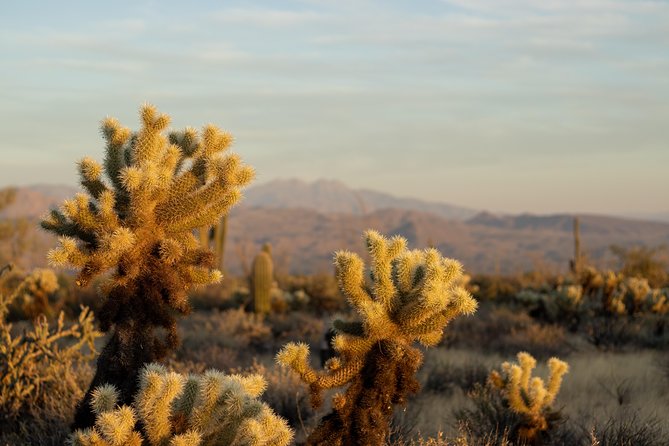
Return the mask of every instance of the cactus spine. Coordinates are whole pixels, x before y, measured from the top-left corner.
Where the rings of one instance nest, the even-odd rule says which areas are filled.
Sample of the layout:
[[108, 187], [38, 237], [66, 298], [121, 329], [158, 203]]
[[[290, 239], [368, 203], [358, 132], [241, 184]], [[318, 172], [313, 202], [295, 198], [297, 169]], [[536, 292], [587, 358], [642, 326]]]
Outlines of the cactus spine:
[[267, 243], [263, 245], [261, 252], [254, 258], [252, 269], [252, 290], [254, 302], [254, 311], [257, 313], [266, 314], [270, 312], [271, 308], [270, 301], [270, 297], [273, 280], [273, 263], [271, 255], [271, 246]]

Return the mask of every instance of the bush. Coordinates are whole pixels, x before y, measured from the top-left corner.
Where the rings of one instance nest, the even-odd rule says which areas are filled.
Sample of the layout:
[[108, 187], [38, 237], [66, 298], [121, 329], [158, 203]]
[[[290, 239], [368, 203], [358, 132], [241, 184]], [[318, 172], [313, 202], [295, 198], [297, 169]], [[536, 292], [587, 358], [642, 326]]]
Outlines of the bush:
[[0, 293], [0, 432], [24, 432], [25, 438], [37, 440], [42, 444], [61, 441], [75, 402], [83, 394], [82, 387], [90, 374], [88, 363], [95, 355], [94, 340], [102, 334], [94, 329], [92, 313], [83, 307], [76, 323], [67, 326], [62, 311], [57, 319], [55, 328], [51, 328], [44, 314], [38, 317], [18, 336], [6, 319], [9, 307], [20, 292], [35, 283], [30, 275], [12, 296]]

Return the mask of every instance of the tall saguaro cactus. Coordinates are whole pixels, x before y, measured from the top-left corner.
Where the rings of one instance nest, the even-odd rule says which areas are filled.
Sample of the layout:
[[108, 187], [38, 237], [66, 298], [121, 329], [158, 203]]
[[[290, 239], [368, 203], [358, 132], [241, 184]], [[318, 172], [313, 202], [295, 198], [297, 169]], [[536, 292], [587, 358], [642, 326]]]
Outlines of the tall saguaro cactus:
[[434, 249], [408, 251], [404, 238], [396, 237], [389, 240], [374, 231], [367, 231], [365, 237], [372, 263], [370, 270], [371, 284], [367, 283], [364, 276], [364, 264], [360, 257], [350, 252], [338, 252], [335, 256], [335, 264], [340, 288], [360, 316], [360, 321], [335, 320], [334, 327], [338, 333], [332, 343], [338, 355], [328, 361], [324, 372], [314, 371], [309, 364], [309, 350], [306, 344], [289, 344], [276, 356], [279, 362], [297, 372], [310, 387], [313, 405], [320, 406], [322, 390], [348, 385], [347, 389], [333, 398], [333, 410], [321, 422], [308, 438], [308, 445], [338, 446], [362, 444], [376, 446], [383, 445], [388, 434], [394, 404], [404, 404], [407, 397], [420, 389], [415, 375], [422, 361], [422, 353], [412, 345], [417, 341], [427, 346], [433, 346], [441, 340], [444, 327], [457, 315], [474, 313], [477, 303], [459, 283], [462, 272], [460, 262], [444, 258]]
[[273, 280], [273, 263], [271, 255], [271, 245], [265, 243], [262, 248], [261, 252], [255, 257], [252, 267], [251, 277], [252, 291], [254, 302], [254, 311], [257, 313], [266, 314], [270, 312], [271, 308], [271, 291]]
[[97, 276], [112, 270], [103, 280], [99, 291], [105, 302], [99, 315], [103, 331], [113, 331], [98, 360], [95, 377], [76, 414], [75, 427], [92, 426], [95, 420], [90, 407], [92, 389], [103, 384], [112, 384], [119, 390], [121, 404], [128, 404], [137, 389], [138, 373], [145, 364], [160, 360], [179, 344], [175, 316], [189, 312], [187, 291], [192, 285], [220, 282], [221, 272], [213, 268], [213, 254], [199, 243], [193, 233], [194, 229], [215, 224], [241, 197], [240, 189], [252, 180], [254, 171], [242, 163], [238, 155], [224, 153], [232, 141], [232, 136], [212, 125], [205, 126], [200, 134], [192, 128], [164, 135], [171, 119], [148, 104], [141, 108], [142, 128], [134, 134], [111, 117], [102, 122], [102, 133], [107, 143], [104, 165], [88, 157], [79, 162], [81, 184], [85, 191], [64, 202], [60, 210], [54, 210], [41, 222], [44, 228], [60, 236], [60, 246], [49, 253], [51, 264], [70, 265], [78, 269], [77, 284], [84, 286]]
[[581, 250], [580, 237], [580, 226], [578, 217], [574, 217], [573, 222], [574, 251], [574, 257], [571, 263], [571, 268], [574, 275], [578, 277], [580, 274], [583, 266], [583, 262]]

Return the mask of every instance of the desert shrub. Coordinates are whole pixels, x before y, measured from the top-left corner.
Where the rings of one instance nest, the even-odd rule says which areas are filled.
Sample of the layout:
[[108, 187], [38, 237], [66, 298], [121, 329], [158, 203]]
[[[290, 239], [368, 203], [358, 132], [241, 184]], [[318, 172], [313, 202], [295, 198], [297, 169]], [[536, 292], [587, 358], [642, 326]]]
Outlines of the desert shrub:
[[[476, 386], [485, 384], [487, 380], [489, 373], [488, 367], [479, 362], [472, 362], [460, 365], [447, 361], [440, 361], [430, 365], [428, 370], [425, 370], [426, 379], [423, 387], [425, 391], [437, 393], [448, 396], [456, 389], [460, 389], [466, 393], [473, 391]], [[426, 364], [425, 368], [429, 367]]]
[[422, 353], [412, 345], [417, 341], [427, 346], [438, 344], [442, 338], [444, 326], [460, 314], [472, 313], [476, 308], [476, 302], [465, 289], [457, 285], [462, 266], [455, 260], [445, 259], [434, 249], [407, 251], [405, 238], [397, 237], [389, 240], [374, 231], [367, 231], [365, 237], [371, 260], [370, 276], [372, 283], [366, 283], [364, 263], [360, 257], [350, 252], [339, 252], [334, 256], [339, 286], [359, 315], [360, 319], [351, 321], [334, 320], [333, 326], [338, 333], [333, 342], [337, 355], [326, 363], [325, 371], [317, 372], [310, 367], [308, 345], [289, 343], [277, 356], [278, 361], [296, 371], [309, 386], [313, 404], [317, 407], [321, 404], [323, 390], [348, 385], [346, 392], [337, 394], [332, 400], [333, 410], [322, 419], [307, 441], [310, 445], [336, 445], [355, 444], [382, 445], [388, 436], [394, 405], [405, 404], [409, 395], [418, 391], [419, 384], [415, 376], [422, 360]]
[[[287, 420], [290, 426], [298, 432], [314, 425], [316, 421], [314, 417], [316, 413], [310, 403], [309, 392], [304, 387], [300, 378], [289, 370], [276, 364], [269, 367], [255, 359], [250, 368], [243, 369], [243, 373], [255, 374], [263, 376], [268, 384], [268, 388], [261, 398], [280, 416]], [[238, 368], [234, 373], [242, 373]]]
[[[330, 274], [321, 273], [311, 276], [286, 276], [279, 278], [279, 287], [293, 294], [291, 301], [294, 309], [306, 309], [320, 315], [325, 314], [330, 314], [345, 310], [346, 306], [346, 302], [338, 287], [336, 278]], [[302, 293], [302, 297], [298, 297], [298, 293]]]
[[53, 270], [44, 268], [36, 268], [27, 275], [22, 277], [20, 283], [13, 292], [14, 297], [9, 309], [8, 319], [13, 320], [34, 319], [41, 315], [51, 318], [54, 311], [53, 304], [55, 300], [54, 295], [59, 287], [58, 279]]
[[278, 344], [282, 344], [286, 342], [305, 342], [309, 344], [314, 345], [319, 343], [324, 333], [324, 322], [321, 318], [315, 317], [312, 314], [304, 312], [290, 312], [283, 314], [270, 314], [267, 321], [271, 328], [274, 340]]
[[117, 405], [120, 393], [111, 385], [105, 385], [94, 389], [91, 403], [97, 419], [93, 428], [74, 431], [69, 442], [74, 446], [109, 446], [118, 445], [139, 446], [143, 445], [156, 446], [168, 444], [172, 446], [186, 446], [211, 445], [234, 446], [251, 445], [284, 446], [290, 443], [293, 435], [283, 419], [275, 415], [269, 407], [257, 399], [266, 388], [266, 382], [261, 375], [225, 375], [215, 370], [210, 370], [199, 376], [193, 375], [186, 376], [171, 372], [156, 364], [149, 364], [143, 370], [140, 376], [139, 388], [132, 405]]
[[246, 286], [246, 280], [226, 276], [224, 280], [219, 283], [197, 288], [190, 294], [190, 301], [192, 309], [196, 311], [204, 311], [217, 310], [221, 311], [234, 308], [238, 308], [243, 302], [237, 300], [237, 294], [241, 287]]
[[501, 354], [505, 354], [512, 351], [525, 350], [540, 358], [545, 358], [557, 355], [564, 355], [572, 350], [567, 341], [564, 328], [558, 325], [547, 325], [533, 322], [525, 326], [513, 329], [508, 333], [502, 336], [499, 341], [499, 348], [497, 351]]
[[627, 413], [623, 416], [619, 416], [610, 418], [606, 422], [597, 424], [590, 428], [592, 439], [592, 444], [599, 446], [655, 446], [666, 445], [667, 433], [662, 421], [656, 418], [641, 418], [637, 413]]
[[6, 318], [9, 308], [15, 298], [35, 283], [30, 274], [12, 295], [0, 293], [0, 432], [20, 433], [25, 438], [42, 441], [43, 445], [61, 439], [73, 407], [66, 404], [73, 404], [82, 394], [83, 380], [90, 377], [88, 362], [95, 354], [94, 340], [102, 334], [94, 329], [92, 313], [86, 308], [82, 308], [77, 322], [67, 325], [61, 311], [54, 328], [50, 326], [45, 316], [41, 315], [18, 335]]
[[[0, 266], [12, 261], [20, 265], [24, 263], [22, 258], [29, 244], [29, 235], [30, 223], [27, 218], [2, 218], [0, 221]], [[16, 198], [16, 189], [12, 187], [9, 187], [0, 189], [0, 211], [15, 202]]]
[[271, 349], [272, 330], [263, 316], [251, 312], [247, 312], [242, 308], [221, 311], [215, 310], [208, 312], [200, 312], [194, 313], [187, 319], [183, 320], [180, 324], [185, 333], [183, 341], [182, 350], [198, 350], [205, 346], [217, 346], [245, 352], [250, 349], [262, 351]]
[[195, 364], [206, 364], [211, 367], [221, 370], [226, 371], [239, 367], [242, 364], [249, 364], [252, 360], [252, 355], [235, 348], [223, 347], [214, 343], [210, 345], [206, 344], [200, 345], [197, 349], [181, 348], [177, 351], [175, 360], [186, 363], [191, 362]]
[[629, 277], [621, 272], [607, 271], [602, 273], [591, 267], [581, 269], [575, 282], [560, 283], [551, 289], [535, 290], [527, 289], [517, 294], [513, 302], [526, 310], [533, 317], [545, 323], [558, 324], [573, 332], [581, 332], [596, 346], [604, 348], [619, 347], [630, 344], [639, 346], [659, 348], [669, 345], [669, 336], [666, 316], [669, 312], [669, 289], [652, 288], [647, 279], [639, 277]]
[[524, 288], [522, 281], [518, 277], [514, 277], [495, 275], [473, 275], [470, 282], [477, 287], [476, 297], [481, 300], [505, 300], [513, 297]]
[[615, 245], [611, 247], [611, 251], [617, 258], [620, 265], [620, 272], [627, 277], [645, 278], [653, 287], [661, 287], [669, 285], [669, 275], [667, 272], [669, 268], [666, 257], [666, 246], [653, 247], [639, 246], [627, 248]]
[[522, 310], [510, 308], [504, 305], [496, 305], [489, 303], [484, 303], [481, 307], [476, 318], [458, 319], [453, 322], [453, 329], [446, 334], [443, 342], [444, 346], [478, 350], [505, 355], [511, 354], [521, 350], [528, 351], [540, 358], [566, 354], [572, 350], [567, 341], [565, 330], [560, 326], [552, 324], [548, 325], [540, 323]]

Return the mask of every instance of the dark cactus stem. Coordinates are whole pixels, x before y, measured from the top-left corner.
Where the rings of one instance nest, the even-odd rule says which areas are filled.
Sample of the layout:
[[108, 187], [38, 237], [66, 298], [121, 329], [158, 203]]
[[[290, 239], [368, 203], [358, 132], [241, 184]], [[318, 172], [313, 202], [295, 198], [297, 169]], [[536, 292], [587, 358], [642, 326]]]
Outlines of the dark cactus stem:
[[574, 216], [573, 223], [574, 249], [574, 257], [571, 263], [572, 273], [577, 277], [579, 277], [581, 271], [582, 265], [582, 260], [580, 242], [580, 235], [579, 218]]
[[[119, 405], [130, 405], [138, 389], [139, 381], [139, 373], [146, 364], [164, 359], [170, 349], [176, 347], [177, 340], [170, 336], [164, 341], [158, 339], [152, 327], [142, 327], [132, 323], [115, 329], [111, 337], [98, 358], [96, 373], [84, 397], [77, 405], [72, 430], [81, 429], [92, 427], [95, 423], [96, 417], [91, 407], [92, 393], [96, 387], [106, 384], [112, 384], [119, 392]], [[146, 342], [136, 342], [141, 338]]]
[[417, 393], [420, 387], [415, 375], [422, 361], [422, 354], [413, 347], [388, 341], [381, 341], [367, 355], [363, 369], [350, 384], [343, 397], [335, 397], [332, 411], [322, 419], [320, 423], [307, 439], [307, 446], [340, 446], [353, 445], [384, 446], [389, 435], [394, 406], [405, 404], [408, 396]]
[[[107, 332], [111, 331], [111, 336], [98, 358], [96, 373], [83, 399], [77, 406], [73, 429], [83, 429], [95, 425], [95, 415], [90, 404], [93, 390], [102, 384], [112, 384], [119, 390], [119, 404], [130, 404], [138, 388], [139, 373], [146, 364], [163, 360], [178, 347], [179, 341], [176, 320], [178, 313], [187, 314], [190, 309], [187, 305], [177, 312], [165, 304], [166, 298], [184, 290], [183, 282], [169, 266], [153, 262], [153, 268], [130, 288], [118, 287], [110, 292], [97, 316], [100, 322], [102, 331]], [[205, 253], [203, 262], [212, 260], [210, 253]]]

